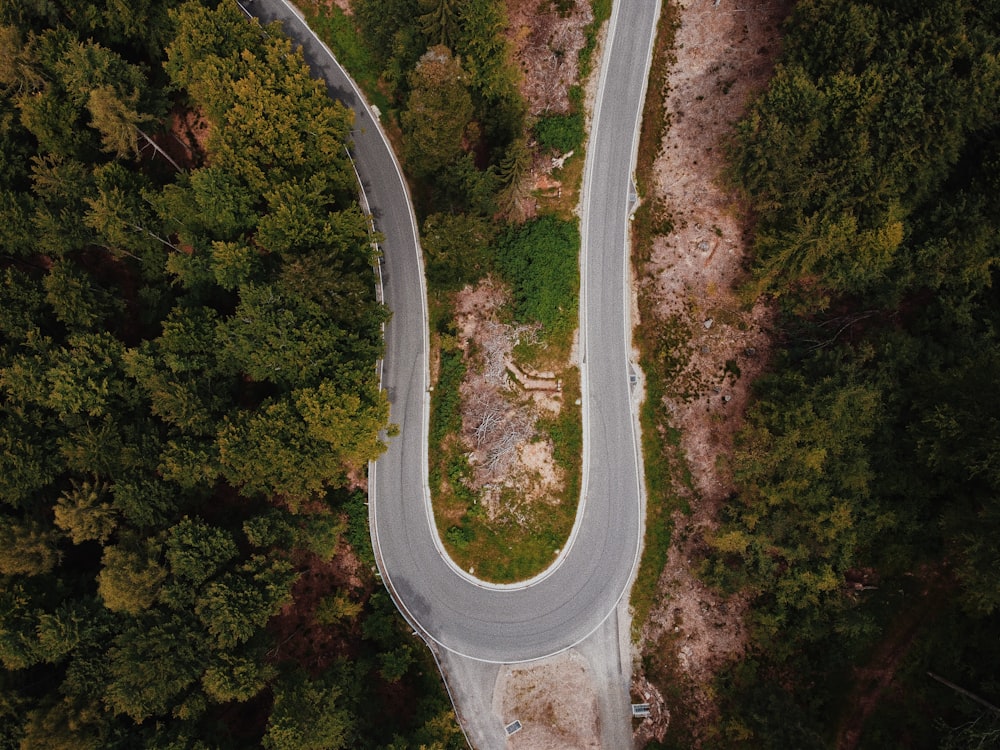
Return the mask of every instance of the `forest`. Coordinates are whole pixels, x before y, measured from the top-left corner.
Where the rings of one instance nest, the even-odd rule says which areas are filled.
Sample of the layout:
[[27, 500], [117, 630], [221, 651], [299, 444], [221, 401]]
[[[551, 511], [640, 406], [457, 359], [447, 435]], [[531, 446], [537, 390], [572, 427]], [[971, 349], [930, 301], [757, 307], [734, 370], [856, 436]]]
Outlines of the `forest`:
[[996, 282], [1000, 237], [1000, 3], [947, 0], [801, 0], [786, 23], [782, 56], [770, 84], [738, 126], [730, 147], [731, 177], [753, 217], [755, 237], [747, 299], [767, 294], [779, 309], [778, 352], [769, 372], [756, 383], [754, 401], [728, 466], [737, 487], [702, 565], [702, 575], [724, 590], [750, 593], [753, 643], [746, 657], [723, 673], [716, 684], [722, 718], [711, 746], [723, 748], [986, 748], [1000, 745], [1000, 411], [995, 394], [1000, 378], [1000, 302]]
[[374, 576], [364, 496], [355, 489], [368, 462], [381, 454], [389, 410], [374, 370], [387, 311], [374, 301], [374, 241], [358, 201], [347, 151], [352, 114], [329, 98], [280, 29], [248, 21], [233, 2], [153, 0], [76, 3], [0, 0], [0, 665], [0, 748], [112, 748], [453, 748], [465, 746], [433, 663], [417, 648]]

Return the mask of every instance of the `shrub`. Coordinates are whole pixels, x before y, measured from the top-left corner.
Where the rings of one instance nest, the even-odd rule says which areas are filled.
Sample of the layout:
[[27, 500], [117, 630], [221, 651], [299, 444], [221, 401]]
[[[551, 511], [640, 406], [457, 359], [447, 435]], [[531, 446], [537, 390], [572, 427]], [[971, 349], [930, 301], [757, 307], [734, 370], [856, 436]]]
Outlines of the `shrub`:
[[566, 153], [580, 147], [584, 139], [584, 123], [582, 113], [577, 112], [567, 115], [550, 115], [539, 118], [534, 127], [534, 134], [540, 146], [561, 153]]
[[579, 283], [578, 260], [580, 241], [577, 223], [546, 216], [509, 230], [499, 243], [496, 260], [500, 271], [513, 287], [515, 317], [524, 322], [540, 322], [549, 334], [567, 334], [576, 324], [578, 287]]

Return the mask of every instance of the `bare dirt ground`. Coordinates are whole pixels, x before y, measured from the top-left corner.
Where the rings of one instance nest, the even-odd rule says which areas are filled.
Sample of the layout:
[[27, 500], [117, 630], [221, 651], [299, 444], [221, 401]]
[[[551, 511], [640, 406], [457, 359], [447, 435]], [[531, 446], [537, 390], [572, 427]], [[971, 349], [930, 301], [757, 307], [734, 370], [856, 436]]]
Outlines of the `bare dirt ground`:
[[347, 15], [352, 15], [353, 13], [350, 2], [350, 0], [318, 0], [318, 4], [320, 2], [324, 4], [328, 7], [331, 7], [335, 5], [343, 11]]
[[[690, 360], [685, 378], [698, 385], [696, 398], [675, 398], [667, 404], [691, 473], [694, 492], [691, 515], [676, 514], [672, 547], [660, 583], [661, 599], [642, 632], [642, 650], [659, 662], [658, 677], [669, 676], [687, 682], [689, 699], [687, 724], [695, 740], [716, 716], [709, 683], [719, 667], [742, 654], [746, 641], [744, 599], [723, 600], [699, 581], [695, 571], [705, 539], [716, 527], [719, 508], [733, 490], [725, 464], [747, 405], [750, 384], [768, 361], [771, 311], [761, 302], [747, 308], [736, 295], [748, 249], [747, 221], [734, 195], [723, 185], [724, 146], [735, 122], [769, 78], [780, 41], [779, 26], [792, 4], [787, 0], [691, 0], [680, 7], [675, 47], [676, 61], [669, 75], [667, 109], [671, 121], [656, 166], [656, 192], [650, 199], [663, 201], [675, 227], [671, 235], [657, 238], [643, 282], [655, 284], [659, 318], [674, 316], [690, 331]], [[666, 730], [663, 722], [650, 721], [638, 728], [637, 747]]]
[[[569, 93], [571, 87], [579, 82], [579, 53], [585, 43], [585, 27], [594, 20], [589, 0], [571, 0], [565, 3], [565, 10], [560, 11], [555, 0], [506, 0], [509, 24], [507, 35], [512, 47], [514, 61], [521, 73], [520, 90], [526, 103], [529, 117], [569, 113], [571, 108]], [[565, 161], [574, 153], [556, 155], [534, 152], [532, 158], [531, 169], [526, 173], [516, 206], [511, 212], [511, 216], [521, 220], [533, 218], [538, 214], [540, 202], [551, 208], [565, 205], [576, 200], [577, 194], [574, 184], [582, 167], [570, 162], [571, 167], [564, 172]], [[598, 61], [599, 55], [595, 52], [593, 59]], [[564, 182], [566, 187], [565, 200], [563, 196]]]
[[507, 738], [508, 750], [600, 750], [600, 729], [596, 693], [586, 660], [577, 653], [571, 651], [541, 661], [528, 664], [502, 667], [494, 697], [494, 712], [503, 718], [506, 725], [518, 719], [525, 728]]

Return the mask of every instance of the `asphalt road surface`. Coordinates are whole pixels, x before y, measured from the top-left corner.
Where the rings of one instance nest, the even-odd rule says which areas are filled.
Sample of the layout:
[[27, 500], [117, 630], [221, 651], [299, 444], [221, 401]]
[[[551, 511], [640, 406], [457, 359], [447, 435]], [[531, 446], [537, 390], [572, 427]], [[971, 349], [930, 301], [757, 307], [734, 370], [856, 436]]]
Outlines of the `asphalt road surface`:
[[315, 75], [324, 77], [332, 94], [356, 112], [352, 153], [379, 232], [384, 236], [383, 297], [394, 315], [387, 326], [383, 382], [391, 403], [391, 419], [401, 430], [370, 472], [370, 496], [373, 539], [382, 575], [403, 615], [423, 637], [456, 654], [480, 660], [507, 663], [530, 660], [553, 654], [579, 643], [602, 624], [629, 587], [637, 562], [643, 528], [641, 475], [631, 392], [627, 237], [632, 166], [654, 32], [660, 4], [657, 0], [616, 0], [606, 42], [585, 173], [582, 213], [581, 343], [584, 433], [584, 483], [581, 509], [571, 542], [550, 570], [527, 585], [493, 588], [458, 570], [447, 557], [434, 528], [427, 489], [428, 338], [423, 270], [409, 195], [397, 163], [367, 105], [329, 53], [284, 0], [257, 0], [243, 7], [263, 21], [282, 20], [287, 33], [299, 44]]

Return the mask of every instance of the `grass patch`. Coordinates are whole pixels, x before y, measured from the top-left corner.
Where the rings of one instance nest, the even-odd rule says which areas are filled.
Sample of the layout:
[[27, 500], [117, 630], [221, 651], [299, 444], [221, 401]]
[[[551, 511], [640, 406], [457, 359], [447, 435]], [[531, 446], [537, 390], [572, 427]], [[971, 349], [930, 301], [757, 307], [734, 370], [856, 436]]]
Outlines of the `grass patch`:
[[562, 183], [562, 188], [556, 192], [551, 191], [546, 192], [538, 191], [536, 195], [540, 214], [551, 215], [568, 222], [576, 220], [585, 159], [583, 148], [565, 162], [563, 168], [553, 172], [553, 177]]
[[689, 514], [691, 506], [678, 489], [677, 476], [690, 480], [679, 444], [679, 431], [669, 426], [662, 405], [662, 391], [653, 378], [646, 376], [647, 393], [640, 414], [647, 499], [645, 533], [643, 552], [630, 600], [633, 612], [633, 629], [636, 636], [656, 602], [660, 575], [666, 563], [673, 532], [672, 514], [676, 509]]
[[363, 43], [360, 32], [354, 22], [337, 5], [322, 3], [315, 0], [301, 5], [306, 17], [307, 23], [333, 51], [338, 61], [361, 88], [370, 103], [374, 104], [383, 112], [388, 112], [389, 101], [378, 88], [379, 74], [377, 65], [368, 47]]
[[566, 472], [567, 480], [564, 495], [564, 504], [573, 506], [579, 497], [582, 468], [583, 438], [581, 406], [577, 404], [581, 397], [580, 372], [575, 366], [564, 371], [563, 388], [563, 406], [558, 415], [540, 419], [538, 424], [539, 430], [548, 434], [553, 441], [555, 462]]
[[[643, 121], [639, 139], [636, 175], [640, 192], [650, 183], [653, 167], [661, 152], [663, 139], [670, 125], [670, 118], [666, 107], [669, 70], [676, 60], [674, 42], [679, 23], [679, 11], [670, 0], [664, 0], [659, 21], [644, 104]], [[651, 211], [650, 220], [655, 221], [663, 212], [663, 207], [652, 206], [657, 210]]]
[[369, 570], [374, 570], [376, 563], [372, 546], [369, 524], [369, 510], [367, 497], [363, 492], [356, 491], [351, 493], [342, 507], [347, 519], [347, 525], [345, 536], [358, 558]]

